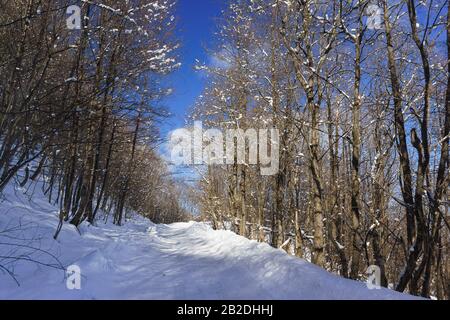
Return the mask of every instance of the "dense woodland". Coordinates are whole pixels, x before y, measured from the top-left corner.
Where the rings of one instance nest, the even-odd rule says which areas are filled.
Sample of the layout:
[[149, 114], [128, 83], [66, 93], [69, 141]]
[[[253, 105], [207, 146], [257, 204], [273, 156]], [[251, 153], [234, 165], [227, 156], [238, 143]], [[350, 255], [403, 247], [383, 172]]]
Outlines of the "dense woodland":
[[55, 233], [56, 238], [62, 224], [68, 222], [77, 226], [85, 220], [94, 222], [100, 209], [120, 225], [127, 210], [133, 210], [151, 217], [155, 221], [169, 222], [182, 219], [186, 214], [177, 201], [177, 186], [168, 173], [167, 165], [155, 150], [159, 144], [158, 123], [168, 115], [160, 100], [171, 91], [161, 83], [163, 77], [178, 67], [176, 52], [178, 45], [172, 34], [174, 19], [172, 15], [174, 2], [165, 0], [145, 1], [80, 1], [81, 30], [69, 29], [67, 21], [70, 17], [66, 11], [73, 1], [27, 0], [1, 0], [0, 8], [0, 192], [13, 180], [25, 187], [28, 181], [45, 177], [44, 191], [50, 201], [60, 205], [60, 226]]
[[278, 174], [271, 176], [261, 176], [257, 165], [240, 164], [211, 166], [203, 174], [199, 199], [203, 216], [218, 228], [231, 228], [243, 236], [264, 241], [348, 278], [364, 279], [368, 265], [378, 265], [381, 270], [381, 285], [418, 295], [450, 299], [450, 232], [448, 211], [450, 103], [449, 55], [450, 51], [450, 19], [447, 1], [385, 0], [380, 1], [306, 0], [267, 1], [259, 0], [236, 0], [231, 4], [219, 22], [216, 45], [211, 50], [214, 63], [199, 63], [197, 68], [208, 75], [208, 86], [191, 113], [193, 120], [203, 120], [204, 125], [217, 128], [278, 128], [280, 137], [280, 161]]
[[[189, 194], [200, 219], [210, 222], [217, 229], [230, 229], [243, 236], [270, 244], [347, 278], [365, 280], [368, 265], [378, 265], [381, 270], [381, 285], [416, 295], [450, 300], [449, 142], [450, 120], [450, 1], [439, 0], [231, 0], [217, 23], [216, 43], [208, 49], [211, 59], [194, 67], [205, 76], [206, 88], [190, 112], [190, 120], [202, 120], [205, 127], [222, 128], [277, 128], [280, 134], [279, 171], [273, 176], [262, 176], [258, 165], [243, 164], [215, 165], [199, 170], [198, 186], [189, 191], [174, 178], [157, 150], [162, 140], [159, 132], [160, 124], [168, 115], [163, 99], [172, 92], [163, 79], [179, 67], [174, 11], [175, 2], [171, 0], [81, 1], [81, 30], [67, 28], [67, 8], [75, 3], [67, 0], [0, 0], [0, 194], [10, 182], [28, 188], [34, 181], [44, 180], [43, 190], [49, 201], [60, 206], [59, 225], [54, 235], [56, 239], [64, 224], [96, 223], [109, 218], [120, 226], [127, 212], [135, 211], [157, 222], [169, 223], [190, 218], [180, 195]], [[376, 20], [369, 22], [367, 17], [376, 14]]]

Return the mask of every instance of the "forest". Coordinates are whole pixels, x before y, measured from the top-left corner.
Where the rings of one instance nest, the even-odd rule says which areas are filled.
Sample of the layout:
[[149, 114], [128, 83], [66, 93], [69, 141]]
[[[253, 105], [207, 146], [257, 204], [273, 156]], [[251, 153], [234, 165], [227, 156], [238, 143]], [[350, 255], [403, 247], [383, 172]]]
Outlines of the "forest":
[[[0, 20], [1, 94], [0, 137], [1, 146], [0, 167], [0, 192], [23, 169], [25, 173], [18, 183], [24, 187], [28, 180], [35, 180], [40, 176], [46, 177], [45, 190], [49, 201], [60, 205], [60, 220], [77, 226], [84, 221], [93, 222], [99, 209], [106, 211], [119, 226], [126, 208], [145, 213], [159, 213], [151, 218], [157, 221], [166, 221], [181, 219], [185, 213], [175, 200], [176, 186], [167, 173], [166, 165], [154, 150], [160, 139], [157, 134], [158, 122], [166, 116], [166, 111], [159, 106], [159, 101], [171, 91], [158, 83], [161, 77], [177, 67], [175, 51], [178, 45], [172, 38], [172, 17], [170, 11], [173, 4], [168, 1], [135, 1], [111, 7], [103, 3], [85, 1], [81, 11], [82, 29], [73, 31], [67, 27], [66, 10], [70, 6], [70, 1], [2, 1]], [[55, 239], [60, 229], [55, 232]]]
[[202, 217], [213, 222], [216, 228], [231, 228], [241, 235], [271, 244], [348, 278], [359, 279], [369, 265], [378, 265], [381, 270], [382, 285], [394, 284], [394, 289], [428, 297], [431, 292], [441, 298], [449, 298], [449, 214], [448, 209], [450, 104], [449, 55], [450, 22], [448, 14], [448, 1], [380, 1], [375, 13], [379, 13], [379, 21], [372, 17], [372, 29], [367, 20], [367, 11], [373, 1], [233, 1], [219, 26], [217, 47], [212, 49], [221, 63], [214, 65], [199, 64], [197, 68], [208, 73], [209, 79], [205, 92], [192, 109], [190, 116], [214, 127], [264, 128], [273, 127], [280, 131], [278, 174], [267, 177], [260, 175], [258, 166], [245, 164], [209, 166], [200, 181], [202, 193], [199, 197]]
[[[279, 138], [277, 147], [278, 171], [263, 176], [261, 164], [250, 157], [218, 164], [192, 164], [196, 170], [194, 179], [173, 174], [174, 164], [160, 152], [168, 138], [160, 131], [171, 115], [166, 99], [175, 93], [167, 80], [181, 67], [183, 43], [177, 34], [176, 0], [0, 0], [0, 196], [10, 185], [30, 191], [38, 184], [47, 201], [58, 208], [57, 225], [51, 236], [57, 241], [66, 226], [97, 225], [109, 221], [120, 227], [133, 212], [163, 224], [193, 220], [209, 223], [214, 230], [230, 230], [241, 236], [265, 243], [348, 279], [365, 281], [368, 266], [379, 266], [381, 286], [420, 297], [450, 299], [449, 151], [450, 123], [450, 1], [441, 0], [226, 0], [219, 18], [214, 20], [214, 39], [204, 49], [210, 59], [199, 59], [192, 67], [205, 83], [202, 92], [186, 110], [186, 128], [201, 120], [205, 129], [277, 130]], [[246, 151], [254, 148], [247, 137], [241, 137]]]

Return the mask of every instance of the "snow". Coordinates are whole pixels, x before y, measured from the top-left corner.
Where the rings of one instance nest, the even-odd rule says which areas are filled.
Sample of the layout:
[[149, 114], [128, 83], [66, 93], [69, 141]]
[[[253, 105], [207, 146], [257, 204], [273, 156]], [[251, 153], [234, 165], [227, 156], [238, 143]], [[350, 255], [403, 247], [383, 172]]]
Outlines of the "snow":
[[342, 250], [346, 247], [344, 246], [336, 240], [335, 241], [335, 242], [339, 249]]
[[[48, 203], [38, 185], [30, 185], [26, 194], [25, 189], [8, 186], [5, 190], [3, 199], [0, 205], [0, 266], [13, 272], [20, 286], [0, 267], [0, 299], [408, 299], [413, 297], [386, 289], [369, 290], [364, 283], [341, 278], [303, 260], [289, 255], [284, 251], [237, 235], [230, 231], [214, 231], [208, 224], [195, 222], [157, 225], [142, 217], [135, 215], [121, 227], [99, 220], [97, 226], [82, 224], [79, 231], [73, 226], [66, 223], [56, 241], [52, 237], [58, 222], [57, 207]], [[81, 289], [67, 289], [64, 269], [75, 264], [81, 269]], [[20, 257], [21, 260], [9, 259], [5, 256]], [[41, 265], [27, 260], [38, 260]]]

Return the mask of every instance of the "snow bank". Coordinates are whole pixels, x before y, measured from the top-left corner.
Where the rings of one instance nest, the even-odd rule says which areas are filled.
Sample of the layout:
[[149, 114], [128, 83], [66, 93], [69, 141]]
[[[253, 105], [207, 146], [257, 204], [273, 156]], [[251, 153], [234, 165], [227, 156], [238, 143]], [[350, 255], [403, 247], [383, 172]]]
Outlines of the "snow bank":
[[[0, 204], [0, 267], [0, 299], [408, 299], [413, 297], [385, 289], [369, 290], [364, 283], [343, 279], [305, 261], [288, 255], [283, 251], [239, 236], [229, 231], [214, 231], [207, 224], [191, 222], [166, 225], [156, 225], [141, 217], [136, 217], [121, 227], [99, 221], [97, 226], [83, 225], [79, 231], [71, 225], [65, 225], [57, 242], [52, 237], [57, 224], [57, 207], [50, 205], [38, 189], [32, 198], [24, 194], [24, 190], [9, 187], [5, 193], [5, 197]], [[65, 268], [73, 263], [81, 268], [81, 290], [69, 290], [66, 285]], [[5, 270], [11, 271], [20, 285], [19, 286]]]

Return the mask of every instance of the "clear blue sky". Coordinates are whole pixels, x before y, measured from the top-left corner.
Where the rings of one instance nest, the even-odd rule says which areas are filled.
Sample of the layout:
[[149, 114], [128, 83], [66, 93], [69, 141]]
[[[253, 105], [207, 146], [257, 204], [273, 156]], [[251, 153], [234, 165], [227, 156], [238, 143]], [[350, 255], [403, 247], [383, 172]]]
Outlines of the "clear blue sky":
[[161, 133], [163, 138], [167, 137], [167, 133], [171, 130], [185, 126], [185, 118], [186, 112], [196, 99], [201, 93], [204, 85], [204, 79], [193, 68], [196, 58], [202, 62], [208, 62], [208, 56], [203, 48], [210, 46], [213, 42], [215, 27], [215, 20], [220, 16], [225, 4], [226, 0], [178, 0], [175, 16], [177, 17], [177, 25], [176, 36], [181, 45], [179, 52], [182, 65], [178, 70], [169, 77], [168, 81], [174, 90], [173, 94], [164, 101], [164, 105], [168, 107], [173, 116], [165, 121], [161, 129]]

